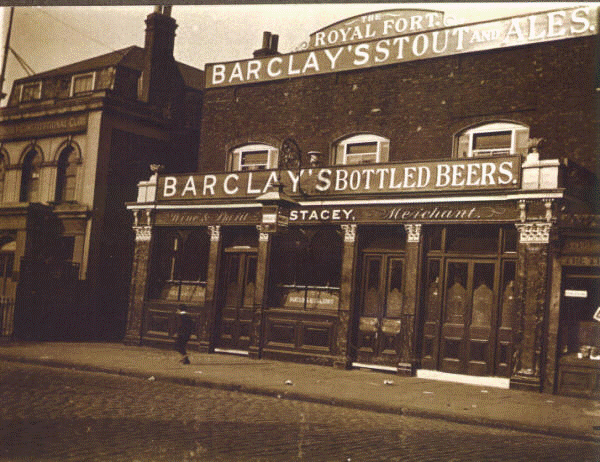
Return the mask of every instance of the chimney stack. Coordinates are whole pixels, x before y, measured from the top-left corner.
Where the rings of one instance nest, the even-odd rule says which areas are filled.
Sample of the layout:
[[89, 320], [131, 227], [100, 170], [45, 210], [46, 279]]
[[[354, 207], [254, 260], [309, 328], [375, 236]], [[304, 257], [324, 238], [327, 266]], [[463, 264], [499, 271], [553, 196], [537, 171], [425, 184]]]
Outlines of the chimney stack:
[[272, 34], [266, 30], [263, 34], [263, 39], [262, 48], [254, 51], [252, 55], [256, 58], [281, 54], [278, 51], [278, 35]]
[[142, 79], [141, 99], [146, 102], [153, 103], [157, 103], [158, 96], [164, 88], [165, 84], [171, 79], [171, 74], [174, 67], [174, 47], [175, 31], [177, 27], [176, 21], [170, 16], [171, 10], [171, 6], [160, 5], [155, 7], [154, 12], [149, 15], [146, 20], [146, 30], [144, 52], [144, 65]]

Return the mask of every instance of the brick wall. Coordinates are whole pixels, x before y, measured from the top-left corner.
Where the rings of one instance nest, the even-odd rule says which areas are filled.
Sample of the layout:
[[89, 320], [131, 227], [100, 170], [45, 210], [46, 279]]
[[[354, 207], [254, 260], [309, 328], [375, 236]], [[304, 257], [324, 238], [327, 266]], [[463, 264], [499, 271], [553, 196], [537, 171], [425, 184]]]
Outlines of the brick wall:
[[546, 141], [541, 150], [541, 157], [558, 158], [567, 157], [593, 171], [596, 167], [594, 151], [598, 129], [596, 106], [599, 96], [595, 72], [597, 37], [586, 37], [535, 45], [431, 59], [383, 67], [234, 87], [206, 90], [203, 108], [199, 161], [200, 171], [224, 171], [227, 150], [237, 145], [253, 141], [269, 142], [277, 147], [287, 137], [294, 138], [303, 152], [318, 150], [330, 157], [332, 143], [342, 136], [359, 132], [369, 132], [390, 138], [390, 160], [442, 159], [451, 157], [453, 134], [465, 127], [485, 121], [512, 120], [531, 126], [531, 137], [543, 137]]

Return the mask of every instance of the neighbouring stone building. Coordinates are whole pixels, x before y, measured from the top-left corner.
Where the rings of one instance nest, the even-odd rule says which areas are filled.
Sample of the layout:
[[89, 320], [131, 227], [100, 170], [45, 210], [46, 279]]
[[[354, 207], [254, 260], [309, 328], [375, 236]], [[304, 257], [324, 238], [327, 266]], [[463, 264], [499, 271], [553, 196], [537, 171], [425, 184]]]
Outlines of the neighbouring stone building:
[[14, 334], [22, 338], [65, 338], [84, 337], [121, 339], [124, 333], [132, 261], [131, 216], [123, 204], [136, 198], [138, 181], [149, 176], [151, 163], [161, 163], [171, 172], [195, 170], [203, 71], [174, 61], [173, 52], [176, 24], [164, 6], [148, 16], [144, 49], [134, 46], [15, 81], [6, 107], [0, 110], [0, 294], [2, 298], [3, 336]]

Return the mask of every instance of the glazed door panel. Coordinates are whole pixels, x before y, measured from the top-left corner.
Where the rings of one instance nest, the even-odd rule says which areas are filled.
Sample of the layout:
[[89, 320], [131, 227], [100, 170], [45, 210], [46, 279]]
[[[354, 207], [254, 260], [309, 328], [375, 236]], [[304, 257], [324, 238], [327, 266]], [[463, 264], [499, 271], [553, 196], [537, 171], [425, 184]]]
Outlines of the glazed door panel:
[[247, 350], [249, 346], [252, 320], [252, 314], [254, 307], [256, 279], [257, 258], [256, 253], [225, 253], [224, 276], [222, 280], [220, 311], [217, 342], [217, 347], [222, 348], [240, 350]]
[[361, 297], [359, 305], [360, 313], [357, 337], [357, 361], [361, 363], [392, 366], [396, 365], [400, 351], [400, 332], [403, 297], [404, 259], [400, 256], [391, 254], [364, 254], [363, 259], [363, 276], [361, 290]]
[[482, 261], [447, 259], [446, 264], [439, 353], [441, 370], [446, 372], [475, 375], [489, 375], [493, 370], [493, 348], [489, 345], [495, 345], [495, 329], [492, 328], [495, 321], [497, 303], [494, 296], [496, 284], [496, 263], [492, 261]]

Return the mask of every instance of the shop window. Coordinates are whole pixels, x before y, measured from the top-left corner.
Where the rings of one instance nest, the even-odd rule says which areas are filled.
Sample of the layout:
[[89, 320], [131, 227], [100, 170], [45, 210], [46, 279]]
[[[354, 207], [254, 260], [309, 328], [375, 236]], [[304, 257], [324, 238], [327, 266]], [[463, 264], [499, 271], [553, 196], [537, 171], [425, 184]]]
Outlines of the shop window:
[[40, 153], [35, 149], [31, 149], [25, 156], [23, 160], [21, 178], [20, 202], [32, 202], [39, 201], [40, 174], [42, 158]]
[[525, 126], [513, 123], [501, 122], [497, 123], [491, 123], [468, 129], [462, 132], [456, 137], [455, 144], [455, 157], [463, 158], [493, 156], [515, 154], [527, 155], [529, 135], [529, 128]]
[[93, 91], [94, 87], [95, 77], [95, 72], [72, 76], [71, 84], [71, 96], [75, 96], [81, 94]]
[[67, 201], [71, 201], [75, 200], [75, 190], [77, 170], [78, 156], [76, 151], [73, 147], [69, 146], [62, 151], [59, 157], [57, 167], [57, 178], [55, 198], [56, 202]]
[[318, 229], [293, 229], [281, 236], [275, 236], [273, 247], [271, 287], [269, 300], [271, 306], [300, 310], [316, 310], [337, 311], [339, 303], [339, 297], [342, 253], [343, 245], [340, 234], [332, 227]]
[[27, 102], [41, 99], [41, 89], [42, 85], [41, 80], [37, 82], [26, 83], [21, 85], [20, 102]]
[[239, 147], [231, 151], [229, 171], [250, 171], [271, 169], [277, 167], [278, 155], [278, 149], [265, 144], [252, 144]]
[[335, 163], [343, 165], [368, 164], [372, 164], [386, 162], [389, 160], [389, 140], [382, 137], [370, 134], [362, 134], [346, 138], [338, 142], [335, 147]]
[[181, 230], [177, 232], [158, 233], [154, 260], [156, 265], [153, 269], [153, 282], [150, 295], [151, 298], [169, 301], [188, 302], [199, 304], [204, 304], [207, 275], [207, 266], [210, 241], [207, 233], [203, 230]]

